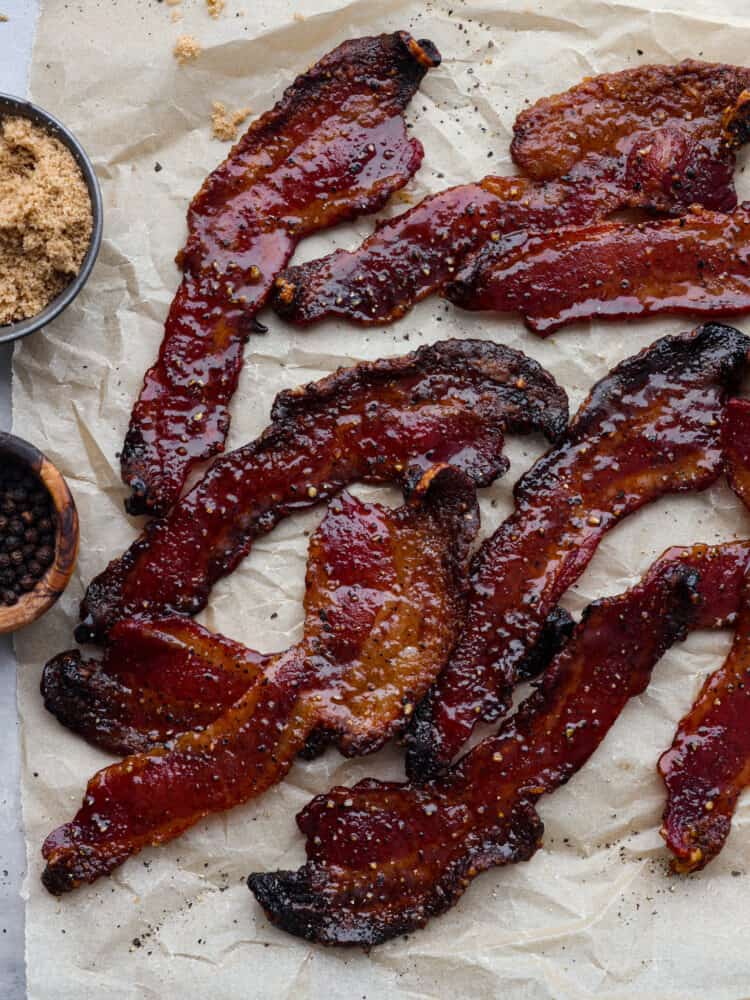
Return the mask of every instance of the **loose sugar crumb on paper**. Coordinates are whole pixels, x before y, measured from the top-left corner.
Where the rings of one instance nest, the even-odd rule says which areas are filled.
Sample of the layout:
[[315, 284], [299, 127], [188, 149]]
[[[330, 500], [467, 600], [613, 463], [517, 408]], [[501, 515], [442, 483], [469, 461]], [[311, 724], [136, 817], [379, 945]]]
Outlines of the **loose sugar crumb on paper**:
[[168, 6], [177, 6], [181, 4], [182, 0], [166, 0]]
[[219, 18], [225, 6], [225, 0], [206, 0], [206, 2], [210, 16], [214, 18]]
[[173, 23], [177, 23], [183, 20], [183, 14], [180, 8], [176, 8], [171, 11], [170, 18]]
[[9, 17], [7, 15], [0, 13], [0, 23], [9, 21]]
[[181, 65], [183, 65], [190, 61], [195, 60], [202, 51], [200, 43], [191, 35], [183, 34], [178, 37], [173, 50], [174, 56]]
[[221, 141], [233, 141], [237, 138], [238, 128], [250, 115], [252, 109], [248, 107], [229, 113], [222, 102], [214, 102], [212, 106], [211, 119], [213, 136]]

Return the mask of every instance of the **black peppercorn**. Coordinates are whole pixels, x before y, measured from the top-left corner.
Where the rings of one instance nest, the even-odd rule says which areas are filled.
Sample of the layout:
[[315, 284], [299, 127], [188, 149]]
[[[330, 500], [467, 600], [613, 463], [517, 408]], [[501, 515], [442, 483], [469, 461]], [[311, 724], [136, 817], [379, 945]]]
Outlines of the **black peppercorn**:
[[13, 459], [0, 455], [0, 605], [10, 606], [16, 604], [20, 596], [34, 588], [54, 560], [54, 537], [56, 517], [51, 498], [45, 486], [25, 467]]

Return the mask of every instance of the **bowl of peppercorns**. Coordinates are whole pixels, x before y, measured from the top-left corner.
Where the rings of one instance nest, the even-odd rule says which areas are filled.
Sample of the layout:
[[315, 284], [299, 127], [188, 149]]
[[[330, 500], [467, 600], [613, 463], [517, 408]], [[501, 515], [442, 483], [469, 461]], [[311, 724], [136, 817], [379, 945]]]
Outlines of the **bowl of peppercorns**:
[[79, 529], [75, 503], [62, 475], [40, 451], [18, 437], [0, 431], [0, 633], [11, 632], [39, 618], [63, 593], [73, 572], [78, 551]]

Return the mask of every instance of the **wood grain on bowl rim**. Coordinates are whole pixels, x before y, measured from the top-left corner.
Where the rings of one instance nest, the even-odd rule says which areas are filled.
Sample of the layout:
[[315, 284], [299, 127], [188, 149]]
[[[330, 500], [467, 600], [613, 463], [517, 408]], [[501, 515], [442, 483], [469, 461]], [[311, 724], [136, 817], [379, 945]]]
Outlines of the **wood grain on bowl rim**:
[[3, 455], [11, 456], [24, 465], [40, 479], [50, 494], [56, 514], [55, 553], [54, 560], [32, 590], [21, 596], [15, 606], [0, 606], [0, 634], [14, 631], [36, 620], [56, 602], [67, 586], [76, 563], [79, 541], [79, 525], [75, 502], [61, 473], [43, 453], [29, 443], [7, 432], [0, 432], [0, 461]]

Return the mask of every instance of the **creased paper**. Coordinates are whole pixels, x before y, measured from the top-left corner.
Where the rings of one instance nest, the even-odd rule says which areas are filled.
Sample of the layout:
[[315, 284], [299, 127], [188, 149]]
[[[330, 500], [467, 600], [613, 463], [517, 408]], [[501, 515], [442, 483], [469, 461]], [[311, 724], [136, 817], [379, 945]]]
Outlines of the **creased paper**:
[[[82, 551], [74, 582], [53, 612], [17, 637], [23, 765], [23, 799], [29, 859], [27, 929], [28, 990], [32, 1000], [325, 997], [329, 1000], [386, 998], [706, 998], [732, 1000], [750, 996], [750, 965], [746, 945], [750, 924], [750, 796], [740, 804], [726, 849], [706, 871], [688, 879], [668, 878], [658, 828], [664, 795], [654, 765], [707, 672], [721, 664], [730, 635], [697, 633], [664, 657], [647, 692], [632, 701], [591, 762], [564, 789], [541, 801], [546, 843], [531, 862], [481, 875], [454, 909], [422, 931], [365, 953], [310, 946], [270, 927], [243, 882], [250, 871], [297, 866], [304, 857], [293, 814], [314, 794], [368, 775], [398, 778], [403, 772], [397, 751], [347, 763], [333, 751], [314, 763], [297, 763], [288, 780], [254, 803], [208, 820], [163, 849], [146, 851], [95, 885], [56, 901], [40, 885], [42, 837], [76, 811], [87, 778], [109, 759], [60, 727], [43, 709], [38, 687], [42, 663], [70, 645], [83, 586], [133, 539], [139, 526], [124, 515], [116, 457], [144, 371], [156, 355], [166, 311], [179, 279], [172, 257], [184, 241], [186, 205], [228, 148], [210, 137], [211, 102], [265, 111], [297, 73], [349, 36], [402, 28], [437, 42], [445, 62], [429, 74], [407, 113], [428, 154], [417, 177], [383, 214], [396, 214], [429, 192], [491, 172], [512, 173], [508, 150], [512, 120], [527, 102], [577, 83], [583, 75], [687, 57], [748, 63], [750, 17], [745, 0], [490, 2], [383, 0], [229, 0], [220, 18], [211, 19], [202, 0], [182, 0], [183, 21], [172, 23], [169, 4], [110, 0], [46, 1], [40, 18], [32, 78], [33, 98], [72, 127], [94, 159], [105, 197], [105, 233], [100, 259], [85, 292], [58, 322], [17, 345], [14, 363], [14, 429], [46, 451], [68, 477], [82, 516]], [[490, 337], [523, 349], [549, 368], [578, 404], [592, 382], [655, 338], [690, 325], [664, 318], [629, 326], [583, 324], [542, 343], [515, 321], [466, 314], [431, 298], [394, 327], [361, 331], [333, 321], [304, 333], [268, 315], [269, 334], [252, 338], [234, 408], [230, 444], [239, 445], [262, 430], [275, 392], [358, 360], [397, 354], [448, 336]], [[258, 649], [280, 649], [298, 639], [307, 535], [322, 515], [320, 510], [284, 521], [215, 592], [202, 621]], [[635, 514], [606, 537], [586, 574], [565, 600], [572, 610], [629, 586], [667, 545], [747, 537], [750, 521], [723, 483], [698, 496], [669, 497]], [[482, 494], [483, 535], [510, 511], [511, 483], [541, 451], [542, 441], [510, 437], [511, 474]], [[297, 260], [356, 243], [373, 229], [371, 217], [302, 243]], [[197, 60], [181, 68], [170, 53], [180, 32], [192, 32], [204, 49]], [[397, 500], [394, 490], [368, 493]]]

